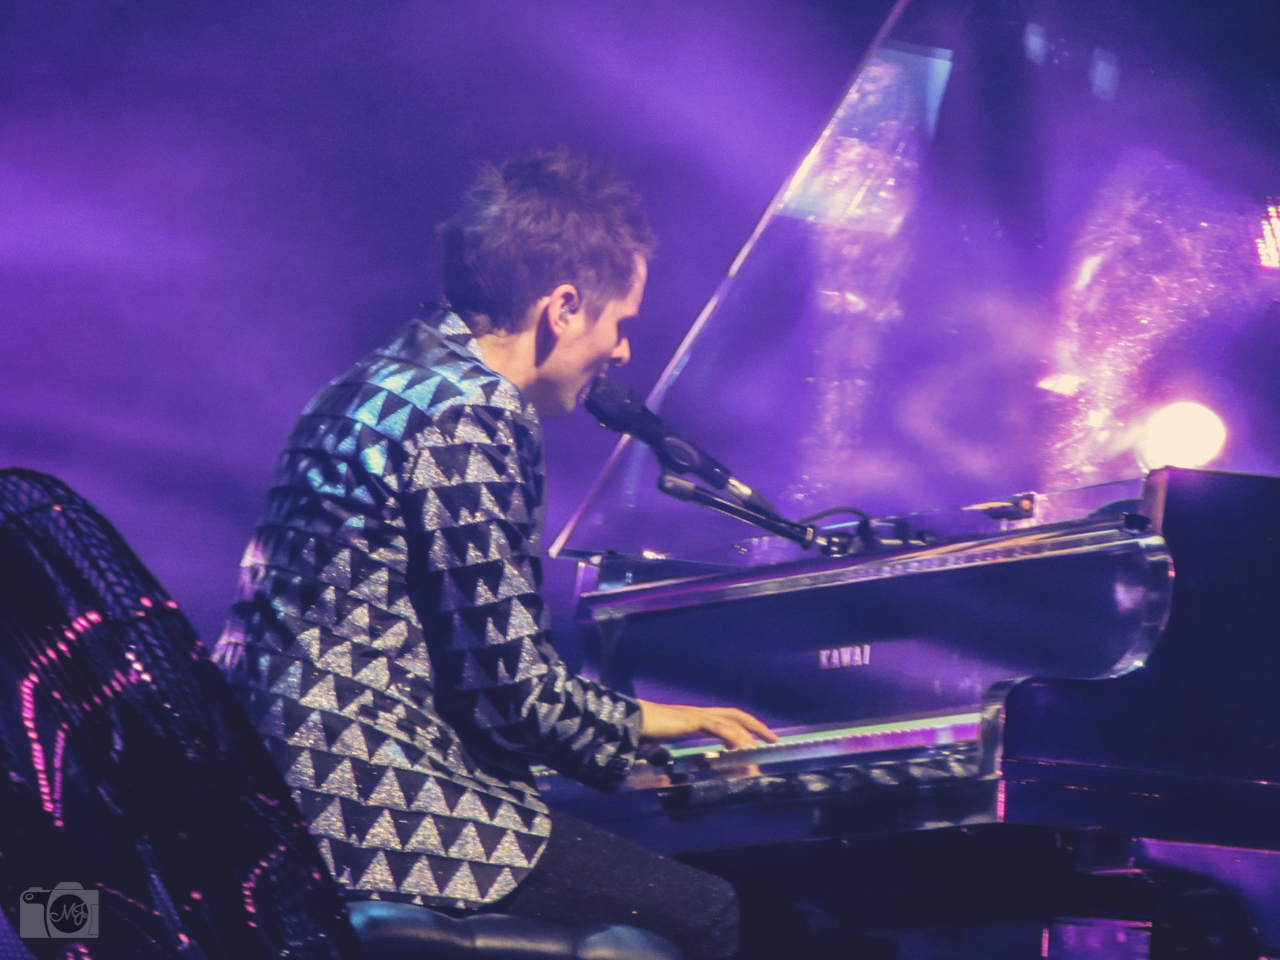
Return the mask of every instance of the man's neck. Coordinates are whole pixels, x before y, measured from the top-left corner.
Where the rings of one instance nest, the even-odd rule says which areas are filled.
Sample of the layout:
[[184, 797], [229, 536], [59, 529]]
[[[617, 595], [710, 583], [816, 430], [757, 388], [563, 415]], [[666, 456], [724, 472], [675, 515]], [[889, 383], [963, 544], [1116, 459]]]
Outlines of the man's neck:
[[480, 335], [477, 339], [485, 364], [518, 387], [522, 391], [527, 391], [536, 378], [536, 329], [528, 328], [517, 333], [498, 330]]

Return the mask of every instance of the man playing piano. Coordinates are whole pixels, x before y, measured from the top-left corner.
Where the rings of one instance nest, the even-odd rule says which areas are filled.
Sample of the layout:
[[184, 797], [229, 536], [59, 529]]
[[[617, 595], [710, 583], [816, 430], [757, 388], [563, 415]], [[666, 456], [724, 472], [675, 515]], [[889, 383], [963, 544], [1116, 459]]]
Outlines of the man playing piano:
[[286, 443], [259, 528], [242, 565], [242, 595], [215, 656], [233, 677], [292, 789], [328, 864], [350, 898], [392, 899], [458, 912], [493, 910], [569, 924], [630, 923], [667, 936], [693, 957], [731, 957], [736, 951], [737, 906], [731, 886], [544, 807], [528, 770], [533, 761], [606, 791], [622, 782], [641, 745], [706, 733], [734, 748], [776, 738], [759, 720], [739, 710], [640, 702], [568, 672], [553, 648], [539, 585], [544, 476], [539, 417], [568, 414], [593, 378], [630, 357], [624, 324], [639, 312], [653, 240], [634, 195], [600, 168], [566, 152], [533, 155], [483, 170], [456, 217], [444, 225], [445, 291], [451, 306], [409, 326], [327, 386], [307, 407]]

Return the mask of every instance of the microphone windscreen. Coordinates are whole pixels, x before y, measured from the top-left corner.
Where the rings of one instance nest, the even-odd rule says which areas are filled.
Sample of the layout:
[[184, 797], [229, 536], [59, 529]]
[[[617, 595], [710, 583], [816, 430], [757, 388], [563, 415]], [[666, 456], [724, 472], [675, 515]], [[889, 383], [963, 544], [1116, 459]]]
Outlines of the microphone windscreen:
[[659, 418], [645, 406], [642, 400], [626, 385], [600, 375], [594, 381], [584, 401], [585, 408], [604, 426], [614, 431], [632, 434], [646, 443], [660, 442], [667, 431]]

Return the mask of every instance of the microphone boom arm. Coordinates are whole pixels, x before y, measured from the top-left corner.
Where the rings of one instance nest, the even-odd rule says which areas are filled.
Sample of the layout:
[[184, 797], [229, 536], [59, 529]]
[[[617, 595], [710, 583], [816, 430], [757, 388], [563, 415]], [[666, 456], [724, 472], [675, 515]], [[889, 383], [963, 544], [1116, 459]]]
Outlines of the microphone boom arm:
[[[632, 435], [652, 449], [663, 467], [658, 483], [659, 490], [677, 499], [704, 505], [797, 543], [807, 549], [816, 546], [828, 557], [848, 554], [859, 543], [868, 547], [875, 546], [875, 538], [868, 519], [859, 524], [855, 534], [847, 531], [822, 531], [820, 527], [784, 520], [764, 496], [736, 478], [718, 461], [678, 435], [654, 413], [627, 386], [602, 375], [595, 379], [585, 399], [585, 407], [602, 425], [615, 431]], [[675, 474], [693, 474], [723, 493], [714, 492]]]
[[786, 520], [776, 514], [759, 512], [733, 499], [680, 478], [665, 469], [658, 479], [658, 490], [677, 499], [706, 506], [794, 542], [807, 549], [817, 546], [824, 556], [844, 556], [855, 548], [855, 535], [844, 531], [824, 532], [814, 525], [806, 525]]

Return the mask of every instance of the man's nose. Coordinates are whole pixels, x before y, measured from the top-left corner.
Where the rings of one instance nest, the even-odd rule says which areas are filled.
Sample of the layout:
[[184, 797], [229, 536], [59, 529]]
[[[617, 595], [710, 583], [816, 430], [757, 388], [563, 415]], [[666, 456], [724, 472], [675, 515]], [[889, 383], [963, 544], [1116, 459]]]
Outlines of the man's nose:
[[612, 366], [622, 366], [629, 362], [631, 354], [628, 337], [622, 336], [610, 357]]

